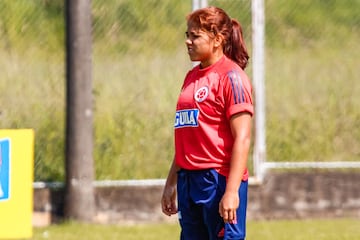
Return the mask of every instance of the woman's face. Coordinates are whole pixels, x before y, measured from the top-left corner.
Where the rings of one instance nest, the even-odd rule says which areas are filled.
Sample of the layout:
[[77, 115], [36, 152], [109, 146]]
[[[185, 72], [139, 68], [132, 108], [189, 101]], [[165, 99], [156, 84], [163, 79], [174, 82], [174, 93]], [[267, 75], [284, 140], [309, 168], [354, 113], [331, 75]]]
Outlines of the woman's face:
[[185, 41], [190, 59], [192, 60], [190, 61], [200, 61], [203, 68], [208, 66], [211, 65], [214, 53], [214, 38], [211, 38], [208, 33], [202, 30], [190, 23], [189, 23], [187, 28], [186, 35], [186, 41]]

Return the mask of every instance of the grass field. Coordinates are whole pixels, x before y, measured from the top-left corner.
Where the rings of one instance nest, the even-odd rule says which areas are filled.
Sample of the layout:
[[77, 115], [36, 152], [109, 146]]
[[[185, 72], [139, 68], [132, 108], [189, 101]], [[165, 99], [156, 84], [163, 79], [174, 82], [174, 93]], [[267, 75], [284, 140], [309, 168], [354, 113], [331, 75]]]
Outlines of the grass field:
[[[317, 219], [315, 220], [300, 220], [278, 221], [249, 221], [247, 229], [247, 240], [356, 240], [360, 239], [360, 219]], [[54, 225], [44, 228], [35, 228], [33, 240], [47, 239], [56, 240], [78, 240], [82, 239], [91, 240], [99, 239], [114, 240], [124, 239], [129, 240], [174, 240], [179, 239], [179, 234], [180, 230], [178, 224], [156, 224], [132, 226], [98, 225], [93, 225], [74, 223], [65, 223], [67, 224]]]

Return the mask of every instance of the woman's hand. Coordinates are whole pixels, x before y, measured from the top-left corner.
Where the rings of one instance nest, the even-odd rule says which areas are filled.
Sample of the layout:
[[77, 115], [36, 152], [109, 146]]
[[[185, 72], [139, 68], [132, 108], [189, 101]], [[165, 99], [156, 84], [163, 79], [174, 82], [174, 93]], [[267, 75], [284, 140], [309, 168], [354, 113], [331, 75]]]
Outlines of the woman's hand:
[[225, 192], [219, 204], [219, 213], [220, 215], [223, 219], [225, 223], [236, 223], [237, 216], [236, 215], [236, 211], [239, 206], [239, 197], [238, 192]]
[[177, 213], [178, 211], [176, 202], [177, 200], [177, 173], [180, 169], [176, 164], [174, 159], [170, 168], [163, 192], [162, 196], [161, 201], [162, 212], [167, 215], [170, 216]]
[[162, 208], [162, 212], [167, 215], [170, 216], [177, 213], [176, 194], [176, 186], [167, 186], [167, 184], [164, 188], [164, 189], [161, 201]]

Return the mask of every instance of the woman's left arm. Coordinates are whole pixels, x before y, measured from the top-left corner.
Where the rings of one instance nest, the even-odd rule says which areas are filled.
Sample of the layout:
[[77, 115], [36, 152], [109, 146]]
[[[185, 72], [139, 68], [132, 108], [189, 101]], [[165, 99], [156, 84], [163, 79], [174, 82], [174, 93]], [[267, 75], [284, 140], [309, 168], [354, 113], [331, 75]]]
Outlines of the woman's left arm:
[[223, 218], [225, 222], [232, 222], [236, 221], [236, 211], [239, 205], [239, 199], [238, 192], [244, 173], [246, 169], [248, 156], [249, 151], [251, 142], [251, 132], [252, 118], [251, 114], [246, 112], [242, 112], [231, 117], [230, 122], [231, 131], [234, 138], [234, 144], [232, 150], [232, 155], [230, 165], [230, 170], [228, 178], [225, 192], [219, 205], [219, 213]]

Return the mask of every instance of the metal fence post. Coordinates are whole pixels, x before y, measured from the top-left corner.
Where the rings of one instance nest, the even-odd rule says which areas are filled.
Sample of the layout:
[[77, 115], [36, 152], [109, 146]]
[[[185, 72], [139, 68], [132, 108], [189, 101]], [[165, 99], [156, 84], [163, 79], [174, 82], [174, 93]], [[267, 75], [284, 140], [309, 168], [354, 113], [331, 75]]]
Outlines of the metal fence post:
[[264, 173], [263, 164], [266, 159], [266, 142], [265, 138], [266, 134], [265, 121], [265, 86], [264, 82], [265, 70], [265, 39], [264, 35], [265, 29], [264, 20], [265, 22], [264, 0], [252, 0], [252, 32], [253, 52], [252, 56], [253, 60], [253, 82], [255, 93], [255, 141], [253, 157], [254, 165], [254, 174], [258, 181], [262, 181]]
[[199, 8], [203, 8], [208, 6], [208, 1], [206, 0], [192, 0], [192, 9], [193, 11], [199, 9]]

